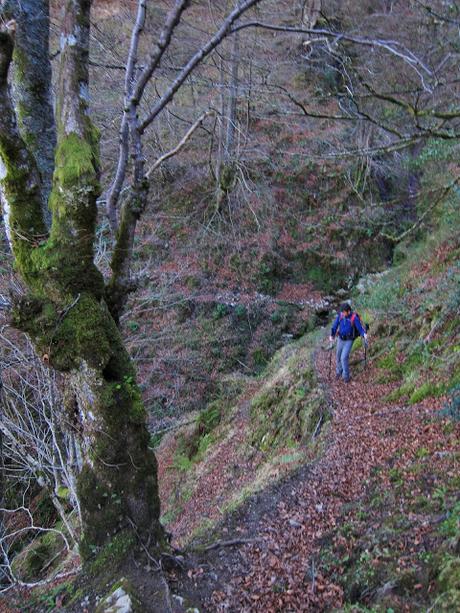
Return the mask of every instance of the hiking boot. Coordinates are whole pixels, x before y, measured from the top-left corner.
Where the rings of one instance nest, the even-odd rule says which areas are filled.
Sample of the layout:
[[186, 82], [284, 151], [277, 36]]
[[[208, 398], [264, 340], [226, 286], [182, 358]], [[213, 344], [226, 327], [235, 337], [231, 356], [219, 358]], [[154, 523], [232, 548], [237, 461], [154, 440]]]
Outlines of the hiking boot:
[[345, 378], [343, 379], [344, 383], [350, 383], [351, 379], [348, 377], [349, 378]]

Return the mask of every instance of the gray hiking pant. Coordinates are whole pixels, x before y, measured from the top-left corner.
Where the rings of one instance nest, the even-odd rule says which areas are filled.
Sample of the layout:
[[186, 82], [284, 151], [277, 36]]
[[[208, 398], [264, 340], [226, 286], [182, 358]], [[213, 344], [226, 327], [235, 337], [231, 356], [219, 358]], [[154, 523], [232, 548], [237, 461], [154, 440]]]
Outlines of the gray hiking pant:
[[336, 372], [337, 376], [342, 376], [344, 380], [348, 380], [350, 378], [349, 369], [349, 357], [353, 343], [353, 340], [343, 340], [338, 338], [337, 344], [336, 359]]

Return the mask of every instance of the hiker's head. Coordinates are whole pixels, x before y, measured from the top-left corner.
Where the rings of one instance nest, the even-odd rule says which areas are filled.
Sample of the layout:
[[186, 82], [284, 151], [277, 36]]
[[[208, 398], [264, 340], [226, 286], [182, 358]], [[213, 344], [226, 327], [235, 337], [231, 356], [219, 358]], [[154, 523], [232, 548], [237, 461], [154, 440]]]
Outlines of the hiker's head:
[[350, 314], [352, 309], [351, 308], [350, 304], [346, 302], [345, 302], [341, 304], [340, 308], [340, 312], [347, 316]]

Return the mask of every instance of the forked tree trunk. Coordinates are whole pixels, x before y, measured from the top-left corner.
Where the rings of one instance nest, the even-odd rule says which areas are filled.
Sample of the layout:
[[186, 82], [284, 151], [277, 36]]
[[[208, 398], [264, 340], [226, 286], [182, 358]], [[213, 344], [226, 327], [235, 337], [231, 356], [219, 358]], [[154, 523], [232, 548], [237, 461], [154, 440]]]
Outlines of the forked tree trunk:
[[53, 367], [64, 373], [68, 384], [66, 410], [73, 427], [79, 434], [83, 456], [83, 468], [77, 483], [84, 528], [81, 551], [86, 556], [121, 529], [134, 523], [141, 534], [153, 536], [152, 543], [160, 543], [164, 537], [160, 522], [156, 459], [149, 449], [149, 436], [146, 426], [146, 413], [135, 378], [135, 370], [126, 351], [119, 331], [106, 305], [103, 279], [95, 265], [93, 249], [99, 189], [98, 134], [88, 118], [88, 88], [89, 0], [67, 0], [61, 42], [61, 63], [56, 110], [57, 138], [53, 184], [49, 202], [53, 223], [48, 234], [42, 215], [41, 198], [42, 181], [33, 156], [18, 129], [7, 81], [14, 45], [12, 28], [0, 32], [0, 111], [4, 120], [0, 128], [0, 153], [3, 164], [2, 193], [10, 230], [10, 240], [17, 268], [27, 286], [28, 294], [15, 306], [14, 317], [16, 325], [32, 337], [40, 354]]

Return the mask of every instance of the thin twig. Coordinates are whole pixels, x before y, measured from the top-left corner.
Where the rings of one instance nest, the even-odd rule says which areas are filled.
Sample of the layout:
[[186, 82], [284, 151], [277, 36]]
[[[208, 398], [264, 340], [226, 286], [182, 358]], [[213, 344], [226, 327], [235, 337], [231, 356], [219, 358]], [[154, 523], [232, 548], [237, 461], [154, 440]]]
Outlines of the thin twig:
[[128, 521], [132, 527], [141, 546], [148, 558], [155, 566], [154, 570], [157, 572], [161, 571], [161, 564], [152, 556], [148, 550], [148, 549], [141, 538], [137, 529], [137, 527], [133, 521], [128, 517]]
[[208, 551], [216, 549], [223, 547], [237, 546], [237, 545], [254, 543], [257, 542], [261, 542], [261, 539], [253, 538], [239, 538], [241, 539], [236, 539], [225, 541], [218, 541], [208, 546], [203, 549], [198, 549], [201, 551]]
[[146, 178], [148, 178], [161, 164], [181, 151], [195, 131], [200, 127], [205, 119], [216, 112], [212, 110], [208, 110], [201, 115], [194, 123], [187, 132], [181, 140], [175, 147], [158, 158], [148, 171], [146, 173]]

